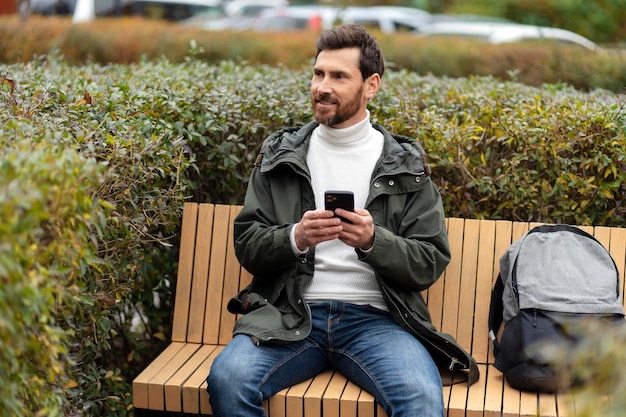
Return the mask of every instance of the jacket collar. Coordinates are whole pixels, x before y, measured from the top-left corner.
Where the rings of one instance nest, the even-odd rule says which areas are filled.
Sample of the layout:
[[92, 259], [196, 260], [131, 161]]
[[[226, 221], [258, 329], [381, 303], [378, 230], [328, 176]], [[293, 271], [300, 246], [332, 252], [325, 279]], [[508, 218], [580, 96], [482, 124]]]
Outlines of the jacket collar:
[[[260, 167], [262, 172], [268, 172], [283, 164], [294, 164], [295, 168], [309, 174], [306, 165], [306, 156], [312, 131], [320, 124], [316, 121], [312, 121], [301, 127], [293, 127], [281, 129], [268, 137], [263, 144], [260, 152], [254, 164]], [[407, 172], [407, 167], [412, 167], [409, 173], [421, 175], [429, 174], [425, 161], [425, 153], [419, 143], [414, 139], [401, 135], [392, 135], [378, 123], [372, 123], [372, 126], [383, 134], [384, 142], [383, 158], [378, 162], [376, 170], [378, 174], [386, 175]]]

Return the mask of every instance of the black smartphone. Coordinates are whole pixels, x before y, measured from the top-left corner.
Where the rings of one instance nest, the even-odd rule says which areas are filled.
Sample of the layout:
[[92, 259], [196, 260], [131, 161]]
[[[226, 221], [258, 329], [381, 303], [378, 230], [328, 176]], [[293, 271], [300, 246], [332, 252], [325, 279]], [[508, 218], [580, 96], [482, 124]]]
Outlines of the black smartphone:
[[[353, 192], [349, 191], [344, 191], [330, 190], [325, 192], [325, 209], [333, 211], [338, 208], [344, 209], [348, 211], [354, 211], [354, 196]], [[342, 221], [350, 222], [350, 221], [341, 217]]]

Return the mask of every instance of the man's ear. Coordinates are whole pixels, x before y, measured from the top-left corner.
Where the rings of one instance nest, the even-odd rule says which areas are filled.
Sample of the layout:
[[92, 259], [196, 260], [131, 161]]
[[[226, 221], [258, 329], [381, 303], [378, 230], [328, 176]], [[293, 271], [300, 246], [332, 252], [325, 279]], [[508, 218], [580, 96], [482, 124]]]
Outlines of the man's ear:
[[381, 79], [379, 73], [373, 73], [365, 82], [365, 96], [369, 99], [375, 96], [378, 91], [380, 87]]

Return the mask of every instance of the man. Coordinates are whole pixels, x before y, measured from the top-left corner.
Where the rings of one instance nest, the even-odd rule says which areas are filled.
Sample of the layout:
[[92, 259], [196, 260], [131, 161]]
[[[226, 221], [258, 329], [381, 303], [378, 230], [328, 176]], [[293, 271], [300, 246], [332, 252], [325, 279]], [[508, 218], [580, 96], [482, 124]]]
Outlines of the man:
[[[469, 369], [470, 384], [479, 377], [475, 362], [450, 336], [436, 332], [421, 294], [438, 279], [450, 259], [441, 198], [429, 177], [421, 147], [414, 139], [390, 135], [382, 126], [370, 123], [367, 102], [378, 93], [384, 69], [383, 55], [375, 38], [358, 25], [344, 25], [320, 33], [311, 83], [311, 99], [315, 121], [300, 128], [287, 128], [273, 134], [264, 142], [248, 185], [244, 207], [234, 222], [235, 251], [242, 265], [254, 276], [251, 285], [230, 301], [229, 311], [245, 315], [237, 321], [232, 340], [214, 362], [208, 380], [211, 405], [216, 416], [264, 416], [262, 401], [281, 390], [311, 377], [330, 367], [336, 369], [373, 395], [389, 416], [443, 416], [442, 382], [438, 368]], [[354, 193], [354, 211], [324, 209], [324, 193], [328, 190], [346, 190]]]

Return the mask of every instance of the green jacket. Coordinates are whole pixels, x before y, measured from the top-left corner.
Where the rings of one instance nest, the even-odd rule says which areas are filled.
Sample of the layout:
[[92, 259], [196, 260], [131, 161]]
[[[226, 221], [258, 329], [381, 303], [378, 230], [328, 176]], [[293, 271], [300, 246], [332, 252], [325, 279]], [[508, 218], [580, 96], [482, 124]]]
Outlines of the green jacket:
[[[451, 336], [437, 331], [431, 321], [428, 309], [420, 292], [430, 287], [440, 276], [450, 260], [450, 252], [441, 197], [430, 178], [422, 147], [411, 138], [390, 134], [378, 124], [372, 125], [384, 134], [383, 156], [375, 166], [365, 208], [372, 214], [375, 226], [375, 240], [372, 250], [366, 253], [356, 249], [358, 258], [373, 268], [388, 308], [395, 320], [418, 338], [428, 349], [442, 371], [445, 384], [452, 375], [454, 381], [468, 379], [470, 384], [478, 379], [479, 371], [473, 358], [457, 344]], [[229, 302], [229, 312], [244, 315], [236, 322], [234, 333], [251, 335], [258, 343], [281, 343], [303, 339], [309, 334], [311, 325], [309, 309], [303, 298], [303, 290], [313, 277], [315, 249], [311, 248], [306, 255], [299, 257], [292, 252], [289, 236], [290, 228], [300, 220], [305, 211], [316, 209], [306, 158], [311, 133], [318, 123], [312, 122], [300, 128], [287, 128], [273, 134], [265, 140], [250, 179], [243, 209], [234, 221], [234, 242], [236, 255], [243, 267], [253, 275], [252, 283]]]

